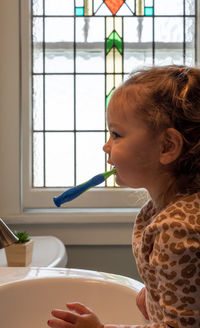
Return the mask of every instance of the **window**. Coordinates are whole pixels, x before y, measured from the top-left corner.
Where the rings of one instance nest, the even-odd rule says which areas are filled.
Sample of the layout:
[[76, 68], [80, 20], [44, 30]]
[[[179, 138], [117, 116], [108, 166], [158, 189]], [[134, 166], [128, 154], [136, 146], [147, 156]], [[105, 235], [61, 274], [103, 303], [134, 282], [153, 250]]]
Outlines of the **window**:
[[[22, 87], [23, 165], [23, 208], [48, 208], [54, 207], [52, 200], [54, 196], [66, 188], [83, 182], [96, 174], [109, 170], [102, 147], [107, 138], [107, 133], [105, 117], [107, 104], [113, 91], [128, 75], [133, 70], [139, 67], [145, 66], [169, 64], [181, 64], [194, 65], [196, 61], [196, 0], [93, 0], [33, 0], [29, 3], [22, 0]], [[139, 207], [145, 198], [142, 190], [131, 191], [125, 188], [115, 188], [111, 177], [106, 184], [96, 188], [70, 203], [66, 204], [66, 207], [122, 208]]]

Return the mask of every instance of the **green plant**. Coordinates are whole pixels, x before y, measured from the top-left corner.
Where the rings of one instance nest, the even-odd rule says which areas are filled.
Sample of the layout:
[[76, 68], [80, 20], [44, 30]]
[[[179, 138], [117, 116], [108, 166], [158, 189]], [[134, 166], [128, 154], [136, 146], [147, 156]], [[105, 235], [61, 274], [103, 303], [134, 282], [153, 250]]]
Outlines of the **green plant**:
[[30, 237], [28, 233], [26, 232], [15, 232], [14, 234], [18, 237], [19, 241], [18, 239], [17, 243], [25, 243], [29, 241], [30, 239]]

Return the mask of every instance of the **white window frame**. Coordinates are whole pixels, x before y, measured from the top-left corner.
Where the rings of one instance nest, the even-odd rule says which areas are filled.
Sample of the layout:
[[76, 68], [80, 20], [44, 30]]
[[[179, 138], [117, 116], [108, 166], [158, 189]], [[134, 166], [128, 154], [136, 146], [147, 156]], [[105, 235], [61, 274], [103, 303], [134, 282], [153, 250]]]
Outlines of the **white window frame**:
[[[30, 227], [30, 231], [35, 234], [54, 234], [61, 238], [64, 242], [74, 244], [95, 244], [99, 243], [108, 244], [129, 244], [131, 236], [132, 226], [135, 217], [141, 205], [140, 201], [134, 203], [134, 197], [137, 193], [133, 192], [129, 189], [124, 190], [115, 190], [113, 198], [109, 199], [109, 208], [105, 205], [100, 208], [99, 203], [100, 195], [108, 200], [107, 191], [101, 191], [92, 193], [88, 192], [80, 198], [80, 207], [57, 209], [51, 203], [52, 198], [55, 194], [55, 190], [41, 191], [43, 195], [38, 196], [36, 191], [29, 188], [30, 177], [29, 164], [27, 160], [31, 156], [30, 149], [26, 146], [30, 144], [29, 129], [26, 124], [26, 120], [30, 121], [29, 110], [30, 92], [27, 81], [27, 75], [24, 68], [29, 67], [28, 75], [30, 72], [30, 66], [28, 62], [19, 60], [25, 51], [24, 42], [29, 45], [28, 34], [24, 35], [20, 26], [23, 28], [29, 21], [30, 9], [26, 0], [0, 0], [0, 42], [1, 46], [0, 67], [1, 72], [0, 79], [0, 152], [1, 156], [0, 185], [0, 216], [9, 224], [18, 224], [22, 227], [26, 226]], [[197, 64], [200, 65], [200, 24], [197, 22]], [[83, 204], [85, 199], [84, 197], [89, 197], [96, 207], [90, 208]], [[20, 23], [20, 9], [29, 13]], [[39, 200], [37, 207], [29, 206], [29, 200], [35, 202]], [[121, 207], [121, 191], [124, 195], [124, 200], [123, 207]], [[198, 0], [197, 14], [200, 18], [200, 5]], [[25, 82], [25, 88], [22, 95], [22, 86]], [[137, 199], [143, 199], [140, 194]], [[26, 159], [22, 165], [22, 158]], [[117, 203], [117, 207], [113, 205]]]
[[[31, 107], [30, 101], [31, 79], [30, 71], [31, 69], [30, 56], [30, 47], [26, 46], [30, 44], [31, 36], [30, 20], [27, 19], [27, 12], [30, 18], [30, 1], [22, 0], [21, 5], [22, 14], [21, 17], [21, 30], [23, 35], [22, 44], [22, 54], [23, 65], [21, 65], [22, 71], [22, 125], [23, 129], [22, 136], [22, 151], [23, 156], [22, 160], [23, 170], [23, 182], [22, 191], [23, 189], [22, 201], [24, 210], [27, 210], [35, 208], [46, 208], [50, 209], [55, 207], [52, 200], [54, 196], [59, 194], [66, 189], [60, 188], [59, 189], [53, 188], [32, 188], [31, 183], [32, 170], [31, 147], [31, 135], [30, 131], [31, 121], [31, 111], [26, 109]], [[147, 198], [147, 194], [142, 190], [132, 190], [128, 188], [96, 188], [85, 193], [80, 197], [79, 197], [72, 202], [65, 204], [63, 207], [67, 209], [86, 209], [94, 209], [97, 213], [99, 208], [109, 209], [118, 208], [125, 211], [132, 208], [139, 208]], [[24, 31], [28, 31], [25, 36]], [[29, 72], [27, 69], [29, 66]]]
[[[31, 143], [32, 143], [30, 130], [31, 122], [31, 111], [26, 109], [31, 107], [30, 99], [31, 99], [30, 93], [31, 87], [31, 75], [30, 48], [31, 32], [30, 22], [28, 22], [27, 13], [30, 15], [30, 1], [22, 0], [21, 28], [23, 37], [22, 42], [22, 59], [23, 65], [21, 65], [22, 71], [22, 125], [23, 129], [22, 134], [22, 145], [23, 155], [22, 160], [23, 184], [22, 188], [23, 192], [22, 200], [24, 209], [27, 210], [34, 208], [56, 208], [52, 201], [54, 196], [61, 193], [66, 189], [62, 188], [57, 189], [55, 188], [32, 188], [32, 172]], [[90, 190], [71, 202], [64, 204], [63, 207], [69, 209], [73, 208], [82, 209], [88, 208], [93, 209], [119, 208], [121, 209], [138, 208], [147, 200], [146, 192], [142, 189], [138, 190], [132, 190], [128, 188], [101, 188], [97, 187]]]

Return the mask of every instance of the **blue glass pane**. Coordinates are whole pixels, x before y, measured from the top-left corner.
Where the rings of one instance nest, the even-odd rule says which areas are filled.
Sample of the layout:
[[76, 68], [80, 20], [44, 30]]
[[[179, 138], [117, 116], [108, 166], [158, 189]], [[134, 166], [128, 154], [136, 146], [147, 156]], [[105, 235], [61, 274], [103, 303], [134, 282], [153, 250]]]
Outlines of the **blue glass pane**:
[[152, 16], [153, 14], [153, 7], [145, 7], [144, 10], [144, 15], [147, 16]]
[[78, 16], [83, 16], [84, 14], [84, 8], [82, 7], [76, 7], [75, 10], [75, 15]]

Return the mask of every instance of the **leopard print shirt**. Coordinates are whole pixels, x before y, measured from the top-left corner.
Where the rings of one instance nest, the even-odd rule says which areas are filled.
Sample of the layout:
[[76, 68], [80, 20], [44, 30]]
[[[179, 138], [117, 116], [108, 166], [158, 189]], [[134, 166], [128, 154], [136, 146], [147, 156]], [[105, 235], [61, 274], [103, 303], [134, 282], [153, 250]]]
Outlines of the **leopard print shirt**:
[[138, 269], [146, 287], [146, 296], [147, 309], [150, 320], [149, 324], [145, 326], [134, 326], [139, 327], [163, 328], [170, 327], [178, 328], [180, 327], [193, 328], [200, 327], [200, 192], [192, 195], [186, 195], [173, 203], [156, 215], [152, 201], [149, 201], [141, 210], [136, 220], [133, 236], [133, 249]]

